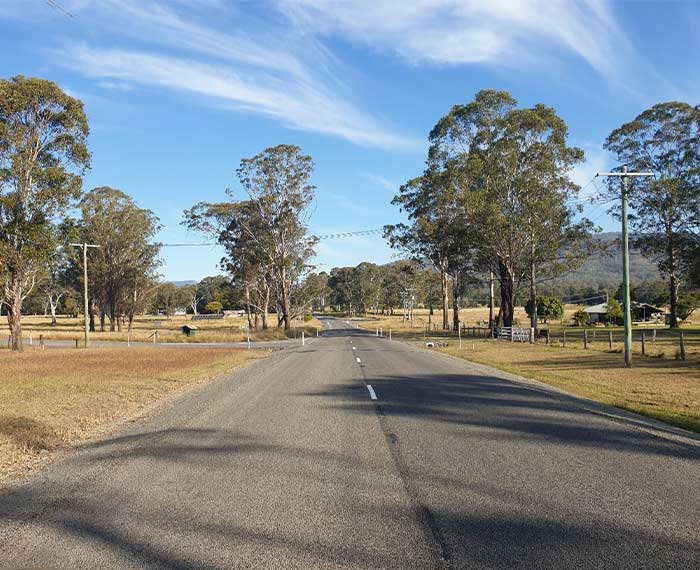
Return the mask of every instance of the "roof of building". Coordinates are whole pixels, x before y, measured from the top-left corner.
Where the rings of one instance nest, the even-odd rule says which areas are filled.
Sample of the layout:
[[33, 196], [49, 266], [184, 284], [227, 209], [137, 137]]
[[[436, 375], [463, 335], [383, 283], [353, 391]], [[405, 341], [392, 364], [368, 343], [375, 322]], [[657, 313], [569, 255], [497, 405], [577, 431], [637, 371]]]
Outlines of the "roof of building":
[[600, 304], [591, 306], [584, 309], [587, 313], [592, 314], [607, 314], [608, 310], [608, 303], [602, 303]]

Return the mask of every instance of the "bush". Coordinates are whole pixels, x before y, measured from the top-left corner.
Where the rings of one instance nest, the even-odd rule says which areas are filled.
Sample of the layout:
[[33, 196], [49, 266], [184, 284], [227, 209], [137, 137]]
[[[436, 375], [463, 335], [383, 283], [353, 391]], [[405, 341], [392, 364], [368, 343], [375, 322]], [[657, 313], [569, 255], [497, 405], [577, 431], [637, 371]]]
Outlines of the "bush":
[[[536, 295], [537, 311], [537, 317], [546, 323], [550, 319], [559, 319], [562, 317], [564, 308], [561, 300], [552, 296]], [[531, 300], [528, 300], [525, 306], [525, 309], [529, 317], [532, 318], [533, 309]]]
[[304, 322], [308, 322], [312, 320], [313, 320], [313, 315], [309, 314], [304, 314], [303, 319]]
[[211, 301], [205, 305], [204, 309], [205, 313], [210, 314], [219, 314], [223, 311], [223, 306], [221, 302], [217, 301]]
[[582, 326], [586, 324], [588, 319], [588, 314], [584, 308], [580, 308], [573, 314], [572, 319], [577, 326]]

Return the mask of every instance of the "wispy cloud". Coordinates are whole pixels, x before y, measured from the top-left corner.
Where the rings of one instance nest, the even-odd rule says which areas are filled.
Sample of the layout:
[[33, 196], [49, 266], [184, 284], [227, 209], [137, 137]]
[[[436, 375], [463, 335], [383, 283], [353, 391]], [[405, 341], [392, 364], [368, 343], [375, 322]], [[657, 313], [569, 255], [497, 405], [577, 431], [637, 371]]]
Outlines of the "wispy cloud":
[[399, 184], [390, 180], [383, 176], [370, 173], [364, 173], [364, 177], [375, 184], [389, 191], [394, 192], [398, 191]]
[[136, 85], [160, 88], [202, 96], [238, 111], [258, 113], [279, 121], [288, 128], [315, 132], [342, 138], [358, 145], [396, 150], [417, 150], [423, 147], [417, 138], [394, 129], [365, 109], [352, 89], [343, 83], [343, 67], [321, 42], [312, 37], [296, 33], [283, 18], [259, 20], [236, 4], [210, 0], [158, 2], [145, 3], [134, 0], [66, 0], [65, 5], [76, 17], [77, 24], [91, 27], [86, 40], [78, 42], [64, 38], [53, 51], [55, 62], [98, 80], [103, 88], [125, 90]]
[[619, 27], [609, 3], [602, 0], [412, 0], [347, 0], [343, 2], [332, 0], [278, 0], [279, 8], [299, 26], [318, 34], [340, 33], [376, 48], [393, 51], [413, 63], [463, 64], [472, 63], [496, 64], [501, 67], [514, 67], [527, 60], [539, 62], [552, 56], [552, 47], [575, 54], [589, 64], [593, 69], [611, 79], [618, 77], [617, 65], [633, 52]]

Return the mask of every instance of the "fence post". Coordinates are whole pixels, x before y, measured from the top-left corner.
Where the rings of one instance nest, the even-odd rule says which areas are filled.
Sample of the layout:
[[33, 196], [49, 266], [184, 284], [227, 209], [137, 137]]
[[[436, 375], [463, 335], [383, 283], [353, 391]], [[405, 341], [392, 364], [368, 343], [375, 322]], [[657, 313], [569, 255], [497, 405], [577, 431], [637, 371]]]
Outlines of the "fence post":
[[641, 333], [641, 337], [642, 355], [645, 356], [646, 354], [646, 346], [645, 331], [642, 331]]
[[680, 359], [684, 361], [686, 360], [686, 353], [685, 348], [684, 335], [682, 331], [679, 332], [680, 355]]
[[613, 342], [612, 331], [609, 331], [609, 350], [612, 350], [613, 344]]
[[514, 328], [512, 325], [510, 328], [510, 338], [511, 342], [514, 342]]
[[653, 333], [652, 342], [655, 346], [656, 339], [656, 335], [657, 331], [656, 329], [653, 329]]
[[29, 334], [29, 345], [32, 346], [33, 344], [32, 332], [30, 329]]
[[586, 330], [584, 330], [584, 338], [583, 336], [584, 342], [584, 349], [588, 349], [588, 331]]
[[596, 330], [594, 328], [593, 332], [593, 335], [592, 342], [595, 342], [596, 340]]
[[546, 344], [549, 345], [550, 343], [550, 332], [548, 328], [546, 330]]
[[530, 330], [529, 341], [530, 339], [530, 344], [534, 344], [535, 340], [534, 335], [535, 335], [535, 331], [534, 327], [531, 327]]
[[44, 347], [43, 334], [40, 334], [40, 346], [41, 350], [44, 350]]
[[565, 347], [566, 347], [566, 331], [567, 330], [563, 329], [562, 346]]
[[75, 339], [75, 348], [78, 349], [78, 341], [79, 343], [78, 339]]

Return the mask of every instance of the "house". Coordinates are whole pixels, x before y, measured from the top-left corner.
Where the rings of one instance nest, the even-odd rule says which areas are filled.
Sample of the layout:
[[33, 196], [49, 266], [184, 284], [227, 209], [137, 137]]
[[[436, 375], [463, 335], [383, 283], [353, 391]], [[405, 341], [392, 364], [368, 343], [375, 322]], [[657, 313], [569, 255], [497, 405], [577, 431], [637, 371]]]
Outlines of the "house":
[[588, 314], [588, 318], [587, 323], [592, 324], [599, 322], [607, 321], [608, 303], [600, 303], [600, 304], [587, 307], [583, 310]]
[[633, 302], [632, 307], [635, 321], [652, 322], [663, 322], [665, 319], [665, 311], [662, 309], [646, 303], [639, 303]]
[[[632, 302], [632, 310], [635, 321], [648, 322], [663, 322], [665, 315], [665, 310], [645, 303]], [[597, 305], [587, 307], [583, 310], [588, 314], [588, 323], [593, 324], [599, 322], [607, 322], [608, 303], [602, 303]]]

